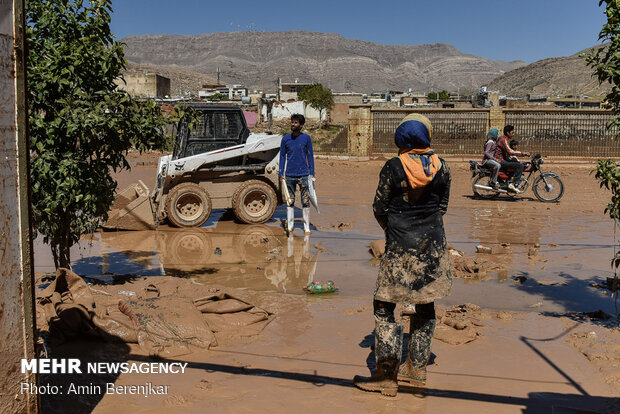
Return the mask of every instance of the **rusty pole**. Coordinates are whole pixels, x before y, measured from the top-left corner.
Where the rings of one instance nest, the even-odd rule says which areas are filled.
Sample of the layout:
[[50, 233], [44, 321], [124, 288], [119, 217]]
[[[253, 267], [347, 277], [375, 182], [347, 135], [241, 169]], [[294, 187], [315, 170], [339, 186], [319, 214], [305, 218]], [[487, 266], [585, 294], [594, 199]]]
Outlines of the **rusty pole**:
[[21, 358], [34, 358], [35, 328], [33, 299], [34, 295], [33, 278], [32, 244], [30, 226], [27, 120], [24, 33], [24, 0], [0, 0], [0, 406], [3, 413], [37, 413], [39, 406], [37, 396], [21, 392], [21, 383], [37, 384], [36, 376], [21, 373]]

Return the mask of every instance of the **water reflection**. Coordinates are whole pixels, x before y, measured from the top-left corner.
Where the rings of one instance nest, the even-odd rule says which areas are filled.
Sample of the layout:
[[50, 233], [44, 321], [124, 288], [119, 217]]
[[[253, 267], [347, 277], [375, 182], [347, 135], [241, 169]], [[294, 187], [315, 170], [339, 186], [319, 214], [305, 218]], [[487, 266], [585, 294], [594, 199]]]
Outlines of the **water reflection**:
[[250, 288], [256, 290], [275, 290], [287, 293], [302, 293], [304, 287], [314, 279], [319, 253], [311, 254], [310, 237], [285, 237], [281, 228], [264, 225], [242, 225], [226, 220], [220, 220], [214, 228], [180, 229], [161, 227], [156, 231], [101, 232], [101, 269], [103, 274], [114, 268], [120, 253], [136, 264], [142, 266], [146, 273], [153, 274], [147, 270], [156, 262], [161, 274], [176, 276], [190, 277], [200, 283], [219, 284], [234, 287]]

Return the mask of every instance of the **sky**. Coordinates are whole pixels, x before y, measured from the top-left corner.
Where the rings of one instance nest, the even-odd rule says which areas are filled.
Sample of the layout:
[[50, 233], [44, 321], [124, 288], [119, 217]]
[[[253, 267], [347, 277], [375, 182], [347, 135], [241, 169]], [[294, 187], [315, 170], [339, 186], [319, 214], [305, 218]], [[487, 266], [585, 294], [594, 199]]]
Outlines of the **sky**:
[[113, 0], [112, 30], [118, 39], [131, 35], [154, 34], [177, 34], [192, 35], [204, 33], [239, 31], [276, 31], [299, 30], [336, 33], [348, 38], [393, 45], [413, 45], [437, 43], [448, 43], [465, 53], [495, 60], [523, 60], [529, 63], [551, 57], [569, 56], [599, 43], [598, 34], [605, 21], [604, 8], [598, 6], [599, 0], [402, 0], [386, 1], [312, 0], [303, 2], [290, 0], [235, 0], [231, 1], [213, 0]]

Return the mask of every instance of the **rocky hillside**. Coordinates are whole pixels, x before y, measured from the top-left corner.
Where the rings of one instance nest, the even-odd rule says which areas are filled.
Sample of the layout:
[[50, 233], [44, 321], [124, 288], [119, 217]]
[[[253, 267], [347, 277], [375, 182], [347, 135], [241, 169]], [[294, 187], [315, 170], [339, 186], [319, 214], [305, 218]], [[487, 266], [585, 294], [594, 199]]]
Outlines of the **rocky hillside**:
[[503, 73], [525, 65], [523, 61], [504, 62], [491, 60], [462, 53], [449, 44], [437, 44], [412, 46], [400, 45], [383, 45], [359, 40], [347, 39], [337, 34], [295, 31], [285, 32], [264, 32], [246, 31], [205, 34], [193, 36], [175, 35], [148, 35], [124, 37], [126, 59], [132, 63], [154, 67], [178, 68], [215, 76], [220, 67], [222, 82], [244, 84], [252, 89], [275, 91], [275, 81], [279, 76], [283, 81], [320, 82], [337, 91], [350, 91], [368, 92], [392, 89], [423, 91], [446, 89], [451, 91], [460, 88], [475, 88], [490, 81]]
[[545, 59], [538, 61], [526, 66], [512, 70], [498, 77], [488, 84], [489, 90], [499, 90], [501, 94], [512, 96], [524, 96], [529, 93], [551, 95], [575, 95], [580, 94], [590, 96], [604, 96], [610, 89], [607, 85], [599, 86], [596, 79], [592, 77], [592, 69], [586, 66], [584, 59], [578, 56], [582, 51], [571, 56]]

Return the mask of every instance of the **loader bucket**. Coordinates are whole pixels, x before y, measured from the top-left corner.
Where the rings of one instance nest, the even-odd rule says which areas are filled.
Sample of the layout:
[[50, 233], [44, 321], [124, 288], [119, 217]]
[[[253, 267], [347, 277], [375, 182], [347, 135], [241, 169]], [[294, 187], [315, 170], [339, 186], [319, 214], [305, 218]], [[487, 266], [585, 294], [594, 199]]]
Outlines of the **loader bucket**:
[[154, 218], [153, 211], [150, 199], [150, 192], [148, 188], [142, 181], [138, 181], [118, 193], [109, 213], [107, 222], [103, 225], [103, 229], [112, 230], [150, 230], [155, 229], [156, 225]]

